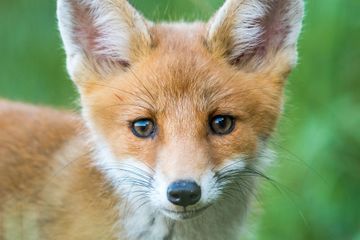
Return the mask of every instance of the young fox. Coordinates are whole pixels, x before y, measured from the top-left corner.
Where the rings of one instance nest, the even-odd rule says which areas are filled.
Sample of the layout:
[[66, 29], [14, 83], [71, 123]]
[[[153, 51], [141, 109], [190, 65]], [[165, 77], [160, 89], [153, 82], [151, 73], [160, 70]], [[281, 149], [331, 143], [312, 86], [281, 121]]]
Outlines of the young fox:
[[3, 101], [0, 105], [0, 239], [87, 240], [133, 240], [137, 239], [154, 240], [170, 239], [175, 240], [225, 240], [241, 238], [241, 226], [252, 199], [257, 177], [262, 176], [261, 169], [270, 156], [267, 143], [273, 132], [282, 109], [284, 85], [297, 59], [296, 43], [300, 32], [303, 14], [303, 0], [227, 0], [209, 22], [155, 24], [147, 20], [125, 0], [58, 0], [57, 8], [59, 27], [67, 56], [67, 69], [80, 94], [82, 110], [82, 118], [76, 114]]

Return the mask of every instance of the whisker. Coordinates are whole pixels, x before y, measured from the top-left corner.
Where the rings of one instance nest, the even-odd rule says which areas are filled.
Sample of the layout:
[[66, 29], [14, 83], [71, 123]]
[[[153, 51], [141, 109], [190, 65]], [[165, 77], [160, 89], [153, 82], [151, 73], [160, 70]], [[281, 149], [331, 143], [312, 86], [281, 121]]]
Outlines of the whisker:
[[133, 165], [134, 164], [130, 164], [122, 162], [117, 162], [119, 163], [112, 163], [113, 165], [118, 166], [122, 166], [132, 168], [148, 174], [152, 174], [155, 173], [155, 170], [150, 166], [143, 162], [140, 163], [146, 167], [148, 168], [146, 169], [150, 171], [150, 173], [149, 173], [141, 168], [138, 167]]
[[155, 101], [155, 97], [154, 96], [145, 85], [135, 73], [131, 68], [129, 70], [133, 75], [146, 91], [148, 96], [153, 100], [151, 101]]
[[140, 168], [131, 165], [127, 165], [120, 163], [122, 164], [112, 164], [114, 163], [110, 164], [108, 168], [111, 169], [115, 169], [123, 171], [126, 171], [132, 173], [136, 175], [143, 176], [145, 176], [151, 179], [153, 179], [152, 174], [150, 174], [154, 172], [152, 172], [150, 173]]
[[[296, 161], [302, 164], [311, 171], [317, 176], [325, 183], [328, 184], [328, 183], [324, 177], [310, 164], [308, 163], [303, 159], [296, 154], [279, 144], [273, 140], [272, 139], [271, 144], [275, 145], [275, 146], [283, 151], [287, 152], [285, 153], [287, 154], [294, 158]], [[291, 160], [290, 158], [289, 160]]]
[[106, 171], [112, 170], [116, 170], [127, 173], [131, 174], [132, 177], [136, 176], [140, 179], [144, 179], [148, 181], [153, 181], [153, 177], [148, 175], [144, 175], [135, 171], [136, 170], [131, 170], [118, 167], [114, 166], [115, 167], [108, 166], [110, 167], [102, 168], [102, 169]]
[[36, 190], [32, 193], [30, 198], [37, 198], [46, 188], [48, 186], [52, 183], [53, 179], [57, 177], [60, 174], [66, 169], [77, 162], [78, 161], [83, 158], [90, 155], [93, 151], [92, 149], [82, 154], [78, 157], [68, 162], [63, 166], [56, 170], [55, 171], [49, 178], [49, 179], [40, 189]]

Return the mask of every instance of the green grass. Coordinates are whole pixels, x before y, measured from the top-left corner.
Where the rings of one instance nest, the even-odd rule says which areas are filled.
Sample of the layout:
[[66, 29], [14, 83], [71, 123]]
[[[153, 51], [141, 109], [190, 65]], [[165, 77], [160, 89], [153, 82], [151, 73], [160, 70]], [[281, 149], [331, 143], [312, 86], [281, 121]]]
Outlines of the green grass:
[[[279, 128], [279, 134], [273, 141], [273, 145], [280, 155], [270, 173], [277, 182], [278, 188], [269, 183], [265, 183], [261, 195], [261, 205], [264, 210], [260, 217], [256, 219], [258, 235], [256, 239], [273, 240], [285, 239], [328, 240], [360, 240], [360, 234], [360, 16], [360, 0], [316, 0], [307, 2], [307, 11], [304, 29], [300, 43], [300, 64], [289, 79], [287, 94], [287, 109]], [[7, 98], [37, 103], [43, 103], [57, 106], [72, 107], [77, 94], [65, 71], [64, 56], [56, 28], [55, 11], [55, 1], [1, 0], [0, 7], [0, 96]], [[219, 0], [133, 0], [134, 4], [148, 17], [156, 20], [205, 19], [223, 2]]]

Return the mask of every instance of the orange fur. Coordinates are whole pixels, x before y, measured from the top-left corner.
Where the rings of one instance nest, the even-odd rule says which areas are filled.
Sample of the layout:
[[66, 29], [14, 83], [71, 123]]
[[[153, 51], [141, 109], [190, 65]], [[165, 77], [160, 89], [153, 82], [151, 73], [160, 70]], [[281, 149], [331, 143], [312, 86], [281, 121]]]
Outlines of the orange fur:
[[[280, 110], [283, 76], [279, 75], [272, 76], [267, 73], [255, 74], [242, 73], [230, 66], [221, 59], [212, 59], [201, 44], [201, 34], [195, 35], [193, 40], [180, 31], [170, 30], [165, 25], [153, 30], [159, 37], [158, 47], [132, 70], [101, 83], [97, 80], [79, 86], [82, 93], [82, 104], [89, 107], [90, 115], [106, 138], [111, 142], [117, 156], [131, 155], [155, 167], [157, 148], [163, 159], [159, 161], [164, 171], [171, 173], [175, 162], [165, 161], [169, 155], [178, 155], [182, 164], [189, 168], [182, 168], [179, 175], [204, 169], [210, 158], [214, 165], [220, 165], [222, 161], [238, 153], [255, 154], [258, 135], [270, 136], [275, 126]], [[2, 131], [0, 137], [2, 144], [0, 150], [1, 160], [0, 171], [0, 204], [6, 206], [16, 198], [22, 200], [10, 204], [34, 204], [32, 211], [41, 214], [53, 200], [47, 201], [38, 196], [37, 192], [49, 187], [46, 195], [53, 196], [58, 194], [59, 189], [64, 192], [56, 201], [56, 220], [52, 220], [53, 216], [40, 216], [51, 222], [50, 227], [46, 224], [40, 227], [54, 229], [50, 236], [59, 236], [58, 239], [88, 239], [99, 234], [107, 234], [106, 230], [98, 229], [89, 231], [87, 225], [91, 225], [92, 221], [104, 223], [109, 222], [104, 228], [110, 229], [114, 223], [111, 219], [111, 199], [102, 204], [99, 195], [112, 195], [101, 185], [107, 185], [96, 170], [88, 164], [88, 156], [70, 155], [70, 166], [54, 163], [54, 156], [64, 145], [72, 144], [70, 150], [77, 149], [81, 154], [89, 151], [82, 140], [70, 141], [81, 133], [82, 125], [80, 118], [69, 113], [9, 103], [2, 103], [0, 123]], [[225, 138], [207, 137], [206, 128], [203, 124], [207, 122], [208, 114], [217, 112], [231, 114], [238, 117], [237, 127], [235, 133]], [[128, 129], [128, 121], [140, 116], [149, 117], [156, 114], [159, 125], [165, 126], [155, 141], [146, 141], [136, 138]], [[152, 108], [143, 109], [152, 98], [144, 93], [146, 87], [156, 98]], [[86, 229], [83, 236], [77, 236], [79, 229]], [[103, 212], [110, 212], [107, 216], [103, 216]], [[201, 29], [203, 25], [193, 26]], [[224, 82], [230, 87], [223, 87]], [[155, 73], [163, 78], [155, 77]], [[214, 101], [214, 105], [207, 104]], [[101, 204], [106, 205], [100, 209]], [[143, 100], [137, 97], [142, 96]]]
[[[212, 40], [208, 39], [208, 23], [178, 24], [146, 24], [150, 38], [142, 34], [132, 34], [131, 39], [131, 53], [126, 64], [122, 58], [103, 63], [89, 55], [71, 74], [80, 92], [83, 118], [74, 113], [4, 101], [0, 101], [0, 240], [7, 240], [6, 236], [28, 224], [35, 224], [28, 233], [40, 239], [68, 240], [111, 239], [129, 239], [124, 231], [125, 217], [124, 206], [126, 194], [119, 196], [115, 185], [106, 175], [107, 169], [99, 168], [97, 161], [107, 161], [96, 155], [102, 139], [116, 159], [136, 159], [165, 176], [168, 183], [181, 179], [201, 179], [207, 170], [221, 168], [230, 160], [243, 156], [246, 165], [253, 165], [262, 149], [262, 143], [267, 141], [273, 133], [282, 108], [284, 83], [292, 68], [288, 49], [270, 49], [262, 58], [262, 63], [253, 68], [235, 65], [227, 59], [228, 49], [232, 47], [232, 40], [228, 37], [233, 24], [233, 15]], [[232, 133], [225, 136], [210, 135], [208, 123], [210, 117], [216, 115], [233, 115], [237, 125]], [[139, 139], [130, 131], [130, 122], [141, 118], [153, 118], [159, 128], [155, 138]], [[131, 8], [123, 7], [118, 10], [125, 13], [126, 22], [133, 26]], [[102, 72], [96, 70], [111, 62], [111, 71]], [[173, 211], [181, 211], [182, 207], [172, 206]], [[83, 10], [75, 7], [76, 12], [81, 15]], [[125, 5], [125, 1], [109, 1]], [[81, 21], [87, 21], [85, 16]]]
[[[98, 239], [107, 236], [109, 240], [113, 233], [109, 231], [109, 226], [114, 224], [114, 214], [111, 210], [114, 205], [111, 192], [103, 178], [97, 171], [90, 166], [89, 157], [89, 151], [82, 136], [78, 135], [82, 130], [82, 123], [78, 116], [71, 113], [55, 111], [50, 109], [1, 101], [0, 106], [0, 126], [2, 130], [0, 136], [1, 145], [0, 150], [0, 218], [1, 222], [0, 233], [0, 239], [8, 240], [6, 237], [28, 228], [35, 223], [34, 228], [23, 232], [20, 234], [30, 234], [29, 239], [34, 239], [34, 236], [41, 236], [41, 239]], [[92, 228], [93, 223], [97, 225], [96, 229]], [[84, 194], [76, 194], [80, 192]]]

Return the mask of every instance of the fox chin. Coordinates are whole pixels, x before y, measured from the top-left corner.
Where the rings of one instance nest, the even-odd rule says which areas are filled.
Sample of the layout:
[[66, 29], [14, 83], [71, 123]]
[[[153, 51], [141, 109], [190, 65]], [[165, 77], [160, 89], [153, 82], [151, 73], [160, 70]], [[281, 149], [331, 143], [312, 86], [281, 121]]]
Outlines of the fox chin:
[[253, 200], [258, 179], [266, 178], [264, 172], [273, 155], [268, 146], [283, 108], [285, 81], [297, 62], [297, 41], [301, 30], [304, 8], [303, 0], [227, 0], [208, 22], [186, 22], [154, 23], [146, 19], [125, 0], [57, 0], [58, 24], [67, 58], [67, 70], [80, 95], [81, 114], [0, 100], [0, 240], [7, 240], [9, 236], [28, 235], [28, 239], [77, 240], [97, 240], [101, 239], [122, 240], [206, 240], [239, 239], [244, 233], [244, 222]]

